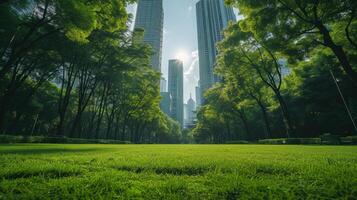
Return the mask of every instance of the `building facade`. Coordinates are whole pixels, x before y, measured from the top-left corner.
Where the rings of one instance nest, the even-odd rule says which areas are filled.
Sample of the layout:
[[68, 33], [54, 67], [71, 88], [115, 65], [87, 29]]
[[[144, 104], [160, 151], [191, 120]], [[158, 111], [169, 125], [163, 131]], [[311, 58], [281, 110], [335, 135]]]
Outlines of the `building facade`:
[[175, 59], [176, 60], [169, 60], [168, 79], [168, 92], [170, 93], [171, 97], [171, 112], [170, 116], [175, 120], [181, 124], [182, 128], [184, 124], [184, 120], [183, 93], [183, 62], [179, 60]]
[[151, 46], [155, 52], [152, 57], [151, 62], [153, 69], [157, 70], [157, 71], [161, 72], [162, 47], [163, 39], [163, 22], [164, 18], [163, 5], [163, 0], [138, 0], [138, 5], [136, 15], [135, 24], [135, 28], [139, 28], [144, 29], [144, 36], [143, 41]]
[[165, 78], [161, 77], [160, 84], [160, 92], [167, 92], [167, 82]]
[[192, 98], [191, 94], [190, 97], [190, 98], [187, 102], [185, 112], [185, 128], [188, 128], [193, 126], [196, 119], [196, 103]]
[[172, 107], [172, 100], [171, 96], [169, 92], [161, 92], [160, 95], [161, 93], [161, 97], [160, 106], [161, 110], [167, 115], [170, 116]]
[[214, 67], [216, 60], [217, 50], [216, 45], [219, 41], [223, 39], [223, 31], [227, 26], [230, 21], [237, 21], [232, 7], [228, 7], [224, 4], [224, 0], [200, 0], [196, 5], [197, 22], [198, 40], [199, 62], [200, 80], [200, 84], [201, 102], [198, 102], [199, 104], [204, 103], [203, 93], [206, 91], [216, 82], [220, 81], [220, 78], [214, 75]]
[[195, 87], [196, 102], [196, 106], [197, 108], [201, 106], [200, 104], [201, 102], [201, 96], [200, 87], [198, 86]]
[[188, 112], [189, 114], [188, 107], [188, 106], [185, 102], [184, 105], [184, 128], [187, 128], [188, 120]]

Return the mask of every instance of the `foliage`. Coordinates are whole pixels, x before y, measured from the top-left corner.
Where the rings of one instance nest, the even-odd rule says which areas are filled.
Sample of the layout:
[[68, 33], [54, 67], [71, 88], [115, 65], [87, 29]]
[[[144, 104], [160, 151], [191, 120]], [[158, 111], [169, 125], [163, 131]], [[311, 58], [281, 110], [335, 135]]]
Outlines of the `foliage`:
[[348, 137], [341, 137], [340, 140], [341, 144], [346, 145], [352, 145], [350, 144], [356, 145], [357, 143], [357, 137], [355, 136], [350, 136]]
[[322, 143], [321, 138], [281, 138], [279, 139], [269, 139], [259, 140], [258, 142], [261, 144], [306, 144], [313, 144], [315, 145], [320, 144]]
[[339, 136], [349, 136], [357, 134], [331, 74], [337, 78], [337, 83], [350, 110], [355, 121], [357, 120], [356, 65], [357, 51], [355, 43], [356, 9], [356, 2], [348, 0], [340, 1], [308, 1], [278, 0], [257, 1], [245, 0], [225, 0], [228, 4], [238, 8], [242, 17], [240, 21], [230, 24], [224, 32], [224, 38], [218, 45], [218, 54], [214, 72], [224, 80], [212, 88], [205, 95], [206, 104], [200, 109], [197, 126], [193, 131], [197, 142], [210, 143], [218, 143], [233, 140], [257, 140], [277, 138], [315, 138], [325, 133], [330, 133]]
[[27, 136], [31, 135], [93, 139], [107, 139], [127, 141], [138, 143], [168, 142], [172, 143], [180, 141], [180, 131], [179, 126], [160, 111], [159, 106], [160, 99], [159, 86], [160, 74], [149, 65], [152, 49], [138, 40], [138, 35], [142, 34], [141, 30], [129, 31], [127, 25], [130, 19], [125, 7], [133, 0], [72, 1], [64, 0], [38, 0], [30, 1], [8, 1], [0, 4], [0, 19], [7, 19], [0, 22], [0, 133], [22, 135]]
[[321, 140], [322, 144], [335, 145], [337, 145], [341, 143], [340, 139], [337, 135], [333, 135], [328, 133], [327, 134], [323, 134], [321, 137]]
[[356, 61], [355, 57], [357, 48], [355, 34], [357, 18], [356, 17], [357, 6], [356, 1], [352, 0], [311, 1], [307, 0], [298, 1], [292, 0], [270, 0], [257, 2], [249, 0], [226, 0], [226, 2], [237, 6], [245, 19], [240, 23], [240, 27], [246, 31], [250, 31], [260, 40], [266, 40], [269, 47], [286, 55], [292, 63], [300, 62], [305, 60], [315, 48], [324, 48], [328, 50], [333, 54], [340, 65], [339, 65], [354, 83], [357, 84], [357, 80]]
[[78, 138], [54, 137], [34, 136], [22, 136], [4, 135], [0, 135], [0, 143], [5, 144], [27, 143], [41, 143], [68, 144], [130, 144], [130, 142], [128, 141], [111, 140], [93, 139], [82, 139]]
[[249, 144], [249, 142], [244, 140], [238, 140], [234, 141], [226, 141], [226, 144]]

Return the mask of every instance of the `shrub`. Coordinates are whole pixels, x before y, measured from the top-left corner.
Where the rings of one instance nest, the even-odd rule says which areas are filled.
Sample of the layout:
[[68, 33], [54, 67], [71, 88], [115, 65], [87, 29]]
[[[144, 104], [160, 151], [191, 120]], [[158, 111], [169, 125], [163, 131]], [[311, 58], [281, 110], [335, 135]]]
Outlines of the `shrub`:
[[299, 138], [302, 145], [303, 144], [321, 144], [321, 138]]
[[340, 137], [338, 135], [334, 135], [327, 133], [325, 134], [324, 134], [320, 136], [322, 144], [331, 145], [337, 145], [341, 144]]
[[278, 139], [269, 139], [259, 140], [258, 144], [321, 144], [321, 139], [319, 138], [280, 138]]
[[4, 135], [0, 135], [0, 143], [20, 143], [25, 141], [24, 137], [22, 136], [16, 136]]
[[40, 143], [57, 143], [55, 144], [60, 143], [58, 144], [63, 143], [67, 143], [67, 138], [63, 137], [47, 137]]
[[261, 144], [284, 144], [286, 143], [286, 139], [285, 138], [281, 138], [279, 139], [267, 139], [259, 140], [258, 143]]
[[357, 136], [349, 136], [347, 137], [341, 137], [340, 140], [341, 144], [346, 145], [357, 145]]
[[44, 136], [25, 136], [22, 141], [25, 143], [43, 143], [45, 139], [45, 138]]
[[249, 144], [249, 142], [244, 140], [236, 140], [234, 141], [227, 141], [224, 143], [229, 144]]
[[130, 144], [130, 142], [128, 141], [111, 140], [97, 139], [87, 139], [73, 138], [69, 138], [58, 136], [51, 137], [37, 136], [25, 136], [27, 137], [21, 136], [0, 135], [0, 143], [43, 143], [68, 144]]

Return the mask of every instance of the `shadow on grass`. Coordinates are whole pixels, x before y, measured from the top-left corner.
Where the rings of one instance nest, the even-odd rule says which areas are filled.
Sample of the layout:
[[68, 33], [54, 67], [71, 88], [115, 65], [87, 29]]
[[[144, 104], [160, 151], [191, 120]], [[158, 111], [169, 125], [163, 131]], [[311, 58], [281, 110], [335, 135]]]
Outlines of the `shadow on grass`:
[[0, 178], [3, 179], [13, 180], [21, 178], [28, 178], [39, 177], [55, 179], [63, 178], [68, 177], [78, 176], [82, 174], [80, 171], [68, 171], [56, 169], [47, 169], [49, 170], [37, 171], [20, 171], [8, 173], [9, 174], [0, 175]]
[[6, 149], [0, 150], [0, 155], [3, 154], [18, 154], [22, 155], [37, 154], [52, 154], [71, 153], [86, 153], [98, 151], [101, 151], [101, 149], [95, 148], [77, 149], [71, 149], [53, 148], [41, 148], [37, 149], [30, 148], [26, 149]]
[[122, 166], [118, 167], [115, 167], [115, 169], [121, 171], [125, 171], [135, 173], [152, 172], [159, 175], [166, 175], [164, 174], [180, 176], [184, 175], [191, 176], [195, 176], [202, 175], [209, 171], [210, 169], [203, 167], [163, 167], [147, 168], [135, 166]]

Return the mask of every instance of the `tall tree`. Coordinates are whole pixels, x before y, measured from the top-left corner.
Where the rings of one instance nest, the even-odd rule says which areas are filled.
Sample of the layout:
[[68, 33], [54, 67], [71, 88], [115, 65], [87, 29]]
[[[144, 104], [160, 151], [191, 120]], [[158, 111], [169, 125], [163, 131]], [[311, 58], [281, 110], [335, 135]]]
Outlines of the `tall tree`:
[[356, 16], [357, 2], [353, 0], [331, 0], [327, 1], [315, 0], [266, 0], [262, 1], [240, 0], [225, 0], [237, 7], [244, 16], [241, 26], [244, 30], [249, 30], [260, 40], [265, 40], [269, 41], [269, 45], [279, 51], [284, 52], [293, 60], [301, 61], [307, 58], [309, 52], [319, 44], [331, 50], [338, 60], [340, 65], [357, 86], [357, 71], [355, 57], [357, 49], [356, 40], [356, 31], [357, 21]]
[[250, 79], [260, 79], [260, 81], [274, 93], [276, 98], [279, 103], [284, 121], [287, 136], [289, 137], [294, 134], [294, 127], [287, 104], [281, 92], [281, 90], [283, 79], [281, 59], [284, 57], [279, 58], [277, 53], [268, 48], [264, 41], [261, 41], [256, 38], [253, 33], [240, 31], [239, 24], [230, 25], [226, 32], [225, 38], [220, 44], [220, 51], [221, 63], [225, 69], [233, 73], [237, 73], [246, 81], [247, 87], [252, 86], [254, 87], [254, 82], [250, 81]]

